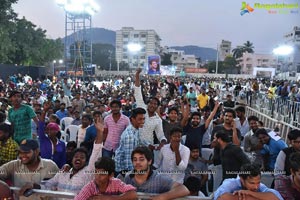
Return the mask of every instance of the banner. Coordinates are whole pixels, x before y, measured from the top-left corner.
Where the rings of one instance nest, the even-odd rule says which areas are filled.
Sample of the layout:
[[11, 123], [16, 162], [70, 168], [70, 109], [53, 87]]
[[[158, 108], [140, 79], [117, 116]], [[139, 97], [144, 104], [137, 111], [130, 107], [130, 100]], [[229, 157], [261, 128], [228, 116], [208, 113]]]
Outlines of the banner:
[[161, 74], [160, 67], [160, 56], [158, 55], [151, 55], [153, 56], [148, 56], [148, 65], [147, 74], [150, 75], [159, 75]]

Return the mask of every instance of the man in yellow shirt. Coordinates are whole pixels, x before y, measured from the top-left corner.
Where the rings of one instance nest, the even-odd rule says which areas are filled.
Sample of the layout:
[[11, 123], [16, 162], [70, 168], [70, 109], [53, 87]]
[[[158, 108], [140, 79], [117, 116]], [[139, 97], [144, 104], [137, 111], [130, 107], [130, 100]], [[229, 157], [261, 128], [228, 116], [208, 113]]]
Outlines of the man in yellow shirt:
[[197, 98], [198, 103], [199, 107], [200, 111], [201, 110], [207, 105], [208, 105], [209, 96], [206, 94], [206, 89], [203, 87], [201, 87], [201, 94], [198, 95]]

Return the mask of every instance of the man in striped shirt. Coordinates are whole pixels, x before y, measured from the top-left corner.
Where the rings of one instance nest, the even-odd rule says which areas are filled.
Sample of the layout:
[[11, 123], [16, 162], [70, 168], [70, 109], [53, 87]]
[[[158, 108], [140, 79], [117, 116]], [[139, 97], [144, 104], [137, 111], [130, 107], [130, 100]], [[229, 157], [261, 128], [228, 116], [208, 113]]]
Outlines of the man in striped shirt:
[[111, 113], [113, 113], [104, 118], [104, 134], [103, 132], [104, 140], [104, 146], [102, 152], [102, 157], [109, 157], [111, 158], [118, 147], [119, 145], [122, 132], [124, 131], [129, 124], [129, 118], [121, 113], [121, 102], [118, 100], [114, 100], [110, 102]]

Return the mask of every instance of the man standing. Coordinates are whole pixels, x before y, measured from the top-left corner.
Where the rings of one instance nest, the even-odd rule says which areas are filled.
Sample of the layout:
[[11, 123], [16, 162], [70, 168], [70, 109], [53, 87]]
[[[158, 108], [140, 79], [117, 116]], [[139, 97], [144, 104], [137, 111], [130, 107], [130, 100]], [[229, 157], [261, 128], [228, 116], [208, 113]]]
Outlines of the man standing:
[[206, 106], [208, 105], [208, 102], [209, 98], [207, 94], [206, 93], [206, 89], [205, 87], [201, 87], [201, 94], [198, 95], [197, 98], [198, 103], [199, 107], [200, 111], [201, 110]]
[[133, 168], [131, 161], [131, 156], [130, 158], [131, 153], [140, 143], [139, 135], [140, 133], [140, 128], [142, 128], [145, 122], [145, 117], [146, 111], [142, 108], [137, 108], [133, 110], [132, 109], [132, 113], [130, 119], [131, 124], [124, 130], [121, 136], [120, 143], [119, 147], [116, 150], [115, 154], [116, 172], [126, 172], [132, 170]]
[[111, 158], [116, 150], [119, 146], [121, 135], [122, 133], [130, 123], [129, 118], [121, 113], [121, 102], [118, 100], [112, 100], [110, 104], [111, 112], [112, 114], [105, 117], [104, 122], [104, 146], [102, 152], [102, 156], [105, 157], [109, 157]]
[[140, 80], [140, 72], [143, 71], [139, 68], [136, 72], [135, 79], [134, 96], [136, 100], [137, 107], [140, 107], [146, 109], [145, 122], [145, 123], [140, 133], [140, 139], [142, 144], [147, 146], [152, 150], [156, 149], [155, 148], [154, 143], [154, 134], [155, 134], [160, 143], [159, 147], [157, 149], [159, 150], [167, 141], [164, 135], [162, 125], [162, 121], [158, 114], [156, 112], [157, 109], [160, 104], [160, 103], [159, 99], [155, 97], [151, 97], [150, 101], [149, 101], [148, 105], [145, 104], [142, 97], [141, 87]]
[[34, 111], [30, 106], [23, 104], [21, 104], [22, 100], [21, 92], [19, 91], [12, 91], [9, 96], [10, 101], [11, 100], [12, 104], [12, 108], [9, 109], [8, 114], [8, 119], [11, 124], [14, 131], [13, 138], [19, 145], [21, 141], [25, 139], [30, 139], [32, 138], [31, 125], [31, 119], [33, 119], [37, 126], [38, 122], [38, 118]]
[[259, 151], [262, 147], [262, 145], [255, 134], [256, 130], [258, 130], [258, 123], [259, 119], [255, 116], [250, 116], [249, 115], [248, 120], [250, 127], [250, 131], [245, 135], [244, 140], [244, 150], [246, 153], [250, 153], [251, 155], [252, 162], [253, 162], [259, 165], [260, 166], [262, 166], [262, 158]]
[[221, 150], [220, 156], [221, 158], [223, 180], [226, 179], [230, 178], [234, 178], [236, 177], [238, 172], [243, 164], [250, 163], [250, 161], [247, 156], [240, 147], [235, 145], [231, 143], [229, 136], [225, 131], [220, 131], [216, 133], [214, 141]]

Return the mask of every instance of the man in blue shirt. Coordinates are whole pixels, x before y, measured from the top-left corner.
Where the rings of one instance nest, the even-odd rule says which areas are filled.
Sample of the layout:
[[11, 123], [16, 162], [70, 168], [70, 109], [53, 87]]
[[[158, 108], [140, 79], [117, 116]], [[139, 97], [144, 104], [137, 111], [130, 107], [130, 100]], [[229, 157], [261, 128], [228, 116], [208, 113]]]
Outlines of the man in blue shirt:
[[269, 188], [260, 182], [261, 180], [261, 172], [259, 166], [254, 164], [249, 163], [242, 166], [238, 177], [234, 179], [226, 179], [220, 187], [215, 191], [214, 196], [214, 200], [235, 200], [244, 199], [251, 200], [258, 199], [283, 200], [283, 199], [279, 192], [275, 190]]
[[133, 169], [133, 166], [131, 160], [131, 152], [140, 144], [139, 135], [139, 128], [142, 128], [145, 122], [145, 118], [146, 110], [142, 108], [138, 107], [140, 108], [133, 109], [131, 114], [130, 121], [131, 122], [123, 132], [121, 135], [120, 144], [118, 148], [116, 149], [115, 154], [116, 172], [125, 172], [129, 171]]

